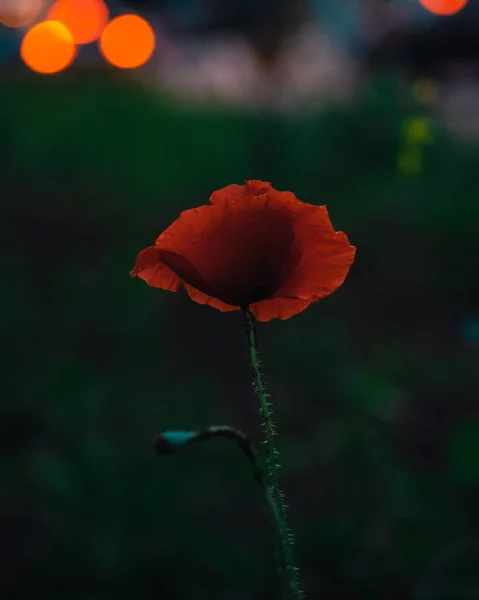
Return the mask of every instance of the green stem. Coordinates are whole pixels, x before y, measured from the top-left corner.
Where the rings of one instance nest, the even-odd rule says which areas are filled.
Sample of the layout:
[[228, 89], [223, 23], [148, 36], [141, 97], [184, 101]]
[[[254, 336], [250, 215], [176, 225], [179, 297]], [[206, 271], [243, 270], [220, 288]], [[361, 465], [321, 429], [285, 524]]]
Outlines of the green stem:
[[288, 528], [286, 516], [285, 496], [279, 485], [279, 453], [274, 440], [276, 433], [272, 417], [272, 405], [260, 368], [260, 363], [258, 357], [258, 348], [254, 314], [247, 308], [243, 310], [246, 320], [251, 364], [254, 375], [256, 392], [260, 401], [260, 413], [262, 417], [262, 425], [265, 438], [267, 484], [265, 488], [270, 515], [276, 531], [276, 545], [284, 587], [288, 593], [287, 597], [296, 600], [303, 598], [299, 583], [298, 570], [295, 565], [293, 536]]

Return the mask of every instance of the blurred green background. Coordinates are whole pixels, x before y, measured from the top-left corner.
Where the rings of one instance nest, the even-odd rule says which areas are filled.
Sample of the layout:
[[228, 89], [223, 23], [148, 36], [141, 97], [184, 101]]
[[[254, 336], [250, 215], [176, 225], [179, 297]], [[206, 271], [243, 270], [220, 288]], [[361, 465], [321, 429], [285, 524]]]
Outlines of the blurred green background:
[[[479, 367], [479, 250], [479, 144], [448, 133], [430, 117], [401, 78], [377, 76], [355, 98], [338, 105], [291, 113], [183, 103], [117, 73], [81, 69], [50, 77], [4, 72], [0, 97], [2, 278], [0, 295], [2, 344], [1, 465], [2, 598], [6, 600], [277, 599], [270, 530], [261, 495], [241, 454], [226, 442], [214, 441], [178, 455], [159, 459], [151, 446], [157, 431], [228, 423], [260, 440], [258, 406], [252, 392], [242, 314], [220, 312], [191, 302], [185, 293], [163, 293], [127, 276], [139, 252], [184, 210], [205, 203], [213, 190], [252, 178], [271, 181], [277, 189], [291, 190], [304, 202], [327, 205], [335, 229], [344, 230], [359, 252], [349, 276], [338, 292], [291, 319], [258, 325], [264, 370], [276, 408], [283, 473], [305, 591], [310, 599], [422, 600], [479, 598]], [[405, 131], [415, 124], [426, 129], [428, 143], [411, 144], [404, 163]]]

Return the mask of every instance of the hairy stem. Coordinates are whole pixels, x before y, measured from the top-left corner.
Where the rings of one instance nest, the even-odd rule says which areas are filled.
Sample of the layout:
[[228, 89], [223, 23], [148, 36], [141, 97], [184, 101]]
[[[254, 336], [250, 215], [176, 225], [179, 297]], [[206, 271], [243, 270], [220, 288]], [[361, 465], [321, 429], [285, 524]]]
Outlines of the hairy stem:
[[272, 417], [272, 405], [260, 368], [257, 339], [254, 314], [247, 308], [243, 310], [246, 319], [251, 367], [254, 375], [255, 390], [260, 401], [260, 412], [262, 419], [262, 426], [265, 437], [264, 441], [266, 452], [266, 472], [267, 482], [265, 488], [270, 515], [276, 531], [276, 551], [279, 561], [279, 565], [283, 580], [284, 588], [288, 598], [298, 600], [304, 597], [300, 589], [298, 571], [295, 565], [293, 536], [288, 527], [286, 516], [285, 496], [279, 485], [279, 453], [274, 440], [276, 432]]

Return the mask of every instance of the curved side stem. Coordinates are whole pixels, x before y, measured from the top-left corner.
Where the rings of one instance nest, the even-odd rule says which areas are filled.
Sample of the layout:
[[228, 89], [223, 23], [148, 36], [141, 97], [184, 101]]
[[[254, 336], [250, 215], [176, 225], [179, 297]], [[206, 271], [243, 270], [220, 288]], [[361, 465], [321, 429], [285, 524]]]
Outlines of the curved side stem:
[[[161, 433], [157, 436], [153, 446], [158, 455], [166, 455], [174, 453], [186, 446], [216, 438], [224, 438], [234, 441], [247, 459], [252, 465], [255, 478], [263, 490], [270, 514], [273, 515], [273, 522], [275, 523], [277, 519], [277, 507], [265, 472], [262, 466], [257, 452], [252, 443], [251, 439], [239, 430], [230, 426], [220, 425], [213, 425], [202, 429], [192, 430], [168, 430]], [[279, 565], [282, 566], [283, 562], [279, 553], [279, 549], [277, 544], [275, 544], [275, 554]]]
[[285, 496], [279, 485], [279, 453], [274, 440], [276, 432], [272, 417], [272, 407], [260, 367], [255, 321], [254, 316], [249, 309], [244, 309], [248, 336], [250, 360], [254, 376], [255, 391], [260, 401], [260, 413], [262, 417], [262, 426], [265, 437], [264, 443], [266, 450], [266, 481], [265, 488], [272, 521], [276, 531], [276, 545], [285, 589], [288, 593], [287, 597], [296, 600], [304, 598], [300, 589], [298, 569], [295, 565], [293, 536], [288, 527], [286, 513]]

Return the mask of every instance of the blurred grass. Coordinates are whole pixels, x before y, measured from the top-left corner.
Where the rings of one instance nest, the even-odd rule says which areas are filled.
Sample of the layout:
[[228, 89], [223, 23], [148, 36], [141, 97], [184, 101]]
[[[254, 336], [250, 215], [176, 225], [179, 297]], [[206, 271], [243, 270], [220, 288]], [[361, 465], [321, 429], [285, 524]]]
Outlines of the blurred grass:
[[[477, 348], [461, 337], [461, 321], [479, 310], [478, 259], [477, 145], [457, 140], [436, 126], [434, 143], [424, 149], [424, 170], [416, 176], [405, 176], [396, 169], [404, 119], [423, 114], [401, 82], [380, 80], [351, 105], [290, 116], [187, 106], [145, 90], [137, 84], [93, 74], [5, 79], [0, 105], [2, 197], [0, 227], [4, 273], [0, 297], [4, 377], [1, 409], [5, 503], [1, 526], [6, 559], [5, 598], [200, 598], [274, 598], [274, 576], [267, 525], [258, 491], [237, 451], [220, 444], [202, 447], [199, 452], [159, 462], [149, 445], [156, 430], [227, 422], [258, 435], [256, 408], [250, 389], [240, 314], [223, 315], [189, 302], [182, 294], [161, 293], [127, 277], [135, 257], [180, 211], [206, 202], [213, 189], [255, 177], [294, 191], [302, 201], [327, 205], [334, 225], [345, 230], [358, 249], [357, 261], [341, 291], [288, 322], [272, 322], [260, 328], [266, 370], [277, 412], [293, 526], [298, 532], [299, 557], [310, 598], [412, 599], [418, 586], [439, 599], [441, 582], [431, 565], [437, 556], [479, 534], [476, 437], [479, 383]], [[457, 583], [454, 600], [467, 597], [458, 574]]]

